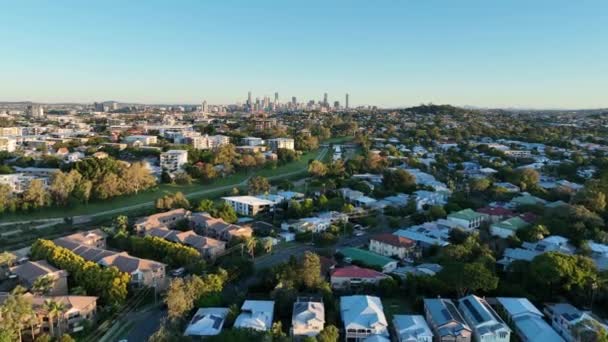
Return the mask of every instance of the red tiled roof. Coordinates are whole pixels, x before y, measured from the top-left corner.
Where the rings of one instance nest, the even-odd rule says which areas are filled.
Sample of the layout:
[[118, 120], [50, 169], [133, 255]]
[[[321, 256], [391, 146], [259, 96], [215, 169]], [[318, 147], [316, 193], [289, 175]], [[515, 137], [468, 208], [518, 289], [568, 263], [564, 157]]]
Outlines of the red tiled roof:
[[372, 237], [371, 240], [378, 241], [387, 244], [398, 247], [412, 247], [415, 243], [411, 240], [407, 238], [388, 233], [382, 233], [384, 234], [379, 234]]
[[363, 268], [356, 266], [346, 266], [348, 267], [338, 268], [331, 271], [331, 276], [334, 277], [360, 278], [371, 278], [386, 277], [386, 275], [380, 272], [371, 269]]

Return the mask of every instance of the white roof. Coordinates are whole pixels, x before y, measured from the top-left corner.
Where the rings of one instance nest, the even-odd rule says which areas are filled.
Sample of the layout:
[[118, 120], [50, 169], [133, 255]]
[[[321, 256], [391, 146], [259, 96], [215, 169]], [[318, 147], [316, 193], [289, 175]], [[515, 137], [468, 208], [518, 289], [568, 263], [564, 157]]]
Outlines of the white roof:
[[604, 254], [608, 255], [608, 245], [594, 242], [589, 242], [588, 244], [590, 249], [595, 253]]
[[231, 196], [227, 197], [222, 197], [222, 199], [229, 201], [238, 202], [243, 203], [249, 205], [273, 205], [274, 203], [272, 201], [255, 197], [253, 196]]
[[383, 336], [388, 336], [388, 326], [381, 301], [379, 297], [360, 295], [354, 295], [352, 296], [342, 296], [340, 299], [340, 310], [345, 329], [372, 329], [381, 332]]
[[292, 325], [307, 325], [311, 321], [315, 320], [324, 324], [325, 320], [325, 314], [324, 305], [322, 302], [304, 301], [299, 301], [294, 303], [293, 310], [292, 321]]
[[417, 337], [428, 336], [432, 337], [433, 334], [423, 316], [421, 315], [393, 315], [393, 324], [395, 328], [396, 333], [400, 338], [400, 340], [407, 341], [411, 339], [416, 339]]
[[217, 335], [221, 332], [226, 317], [229, 311], [229, 308], [200, 308], [193, 317], [184, 334], [187, 336], [210, 336]]
[[263, 331], [267, 331], [271, 328], [273, 319], [274, 301], [245, 300], [241, 308], [241, 313], [237, 318], [234, 324], [234, 327], [239, 328], [246, 328]]

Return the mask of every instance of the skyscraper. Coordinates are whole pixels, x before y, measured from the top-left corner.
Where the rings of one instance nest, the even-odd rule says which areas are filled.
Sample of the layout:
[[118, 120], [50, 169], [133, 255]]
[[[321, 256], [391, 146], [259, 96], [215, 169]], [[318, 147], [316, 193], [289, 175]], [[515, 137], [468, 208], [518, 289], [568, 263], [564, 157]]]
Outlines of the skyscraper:
[[278, 106], [279, 98], [279, 93], [277, 92], [275, 92], [274, 97], [274, 101], [275, 107]]
[[348, 109], [349, 107], [349, 95], [350, 94], [346, 93], [345, 98], [345, 108]]
[[208, 113], [208, 105], [206, 100], [202, 102], [202, 112], [204, 113]]
[[292, 99], [292, 106], [295, 108], [297, 105], [297, 100], [295, 96], [293, 96]]
[[323, 104], [324, 107], [328, 107], [329, 106], [328, 101], [328, 94], [326, 93], [324, 93], [324, 97]]

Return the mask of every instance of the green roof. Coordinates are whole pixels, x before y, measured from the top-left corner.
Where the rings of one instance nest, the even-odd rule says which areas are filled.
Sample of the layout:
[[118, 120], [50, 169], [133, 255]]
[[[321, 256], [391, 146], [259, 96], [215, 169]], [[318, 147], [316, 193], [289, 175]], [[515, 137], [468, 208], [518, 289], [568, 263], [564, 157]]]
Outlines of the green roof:
[[470, 209], [466, 209], [456, 212], [448, 214], [448, 218], [452, 218], [465, 220], [470, 221], [477, 219], [477, 218], [486, 216], [486, 214], [479, 213]]
[[516, 197], [512, 199], [512, 202], [516, 203], [518, 205], [530, 205], [543, 204], [546, 202], [542, 199], [531, 195], [521, 195], [523, 196]]
[[529, 225], [530, 224], [519, 217], [513, 217], [511, 218], [495, 224], [493, 225], [496, 227], [509, 230], [516, 231], [525, 227]]
[[355, 248], [349, 247], [340, 250], [340, 253], [354, 261], [358, 261], [367, 265], [372, 266], [376, 266], [383, 267], [391, 262], [396, 262], [392, 259], [375, 253], [370, 252], [366, 250]]

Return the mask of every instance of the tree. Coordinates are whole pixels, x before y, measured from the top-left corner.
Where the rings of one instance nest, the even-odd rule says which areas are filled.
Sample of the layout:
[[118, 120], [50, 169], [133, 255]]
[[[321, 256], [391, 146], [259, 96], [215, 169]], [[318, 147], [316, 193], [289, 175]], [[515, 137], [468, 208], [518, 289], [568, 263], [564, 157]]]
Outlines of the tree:
[[464, 297], [467, 293], [481, 290], [484, 291], [490, 291], [495, 289], [498, 285], [498, 278], [483, 264], [479, 262], [468, 263], [458, 262], [453, 262], [446, 265], [437, 275], [440, 280], [449, 288], [457, 293], [458, 297]]
[[262, 194], [266, 193], [270, 191], [270, 183], [269, 183], [267, 178], [259, 176], [255, 176], [255, 177], [250, 178], [248, 182], [248, 190], [249, 194], [254, 195]]
[[48, 295], [52, 289], [54, 285], [54, 279], [52, 278], [48, 275], [38, 277], [33, 283], [32, 286], [32, 292], [39, 295]]
[[530, 264], [529, 273], [529, 278], [533, 287], [537, 289], [542, 289], [542, 294], [550, 296], [548, 298], [557, 291], [566, 292], [583, 289], [589, 284], [597, 281], [597, 272], [595, 265], [591, 259], [578, 255], [568, 255], [556, 252], [544, 253], [534, 258]]
[[305, 251], [303, 259], [301, 269], [302, 281], [305, 286], [310, 289], [316, 288], [322, 281], [321, 272], [321, 265], [319, 256], [317, 254], [307, 251]]
[[325, 176], [328, 172], [328, 170], [325, 164], [320, 161], [316, 160], [314, 160], [309, 164], [308, 169], [308, 173], [314, 177], [320, 178]]
[[516, 234], [521, 240], [529, 242], [534, 242], [538, 241], [542, 239], [546, 236], [550, 234], [550, 232], [546, 226], [539, 224], [527, 227], [526, 227], [517, 231]]
[[10, 186], [6, 184], [0, 184], [0, 213], [2, 213], [6, 211], [10, 211], [11, 205], [14, 205], [15, 201], [12, 195], [12, 192]]
[[31, 323], [33, 323], [30, 318], [34, 317], [34, 313], [32, 308], [32, 304], [23, 294], [25, 290], [19, 286], [8, 295], [0, 309], [0, 330], [0, 334], [3, 338], [7, 337], [11, 340], [22, 341], [22, 333], [29, 318]]
[[214, 203], [212, 200], [206, 199], [204, 199], [200, 201], [199, 204], [196, 209], [197, 211], [211, 213], [214, 207]]
[[604, 211], [606, 207], [606, 195], [598, 189], [589, 187], [586, 186], [582, 191], [577, 192], [573, 199], [573, 203], [582, 205], [593, 212], [600, 213]]
[[336, 326], [332, 325], [327, 325], [317, 336], [317, 338], [318, 342], [337, 342], [339, 338], [339, 330]]
[[265, 253], [269, 253], [272, 251], [273, 245], [273, 241], [269, 238], [265, 238], [262, 243], [262, 246], [265, 252]]
[[4, 251], [0, 253], [0, 267], [2, 266], [11, 267], [14, 263], [16, 260], [16, 256], [12, 253], [5, 251]]
[[193, 307], [193, 298], [188, 295], [186, 285], [183, 279], [178, 277], [171, 280], [165, 301], [167, 305], [168, 318], [171, 320], [175, 320], [180, 319]]
[[39, 179], [35, 179], [30, 182], [28, 187], [22, 195], [22, 200], [24, 208], [28, 209], [30, 208], [35, 209], [39, 208], [44, 207], [50, 204], [50, 196], [48, 192], [45, 188], [43, 182]]
[[474, 178], [469, 182], [469, 186], [472, 192], [482, 192], [488, 189], [490, 185], [490, 183], [489, 179], [485, 178]]
[[55, 324], [54, 319], [57, 318], [57, 326], [61, 331], [59, 321], [61, 320], [60, 316], [62, 315], [65, 310], [65, 304], [57, 302], [51, 299], [45, 299], [43, 306], [46, 312], [47, 312], [47, 316], [49, 320], [49, 324], [51, 335], [55, 337], [54, 328]]
[[127, 216], [123, 215], [120, 215], [115, 218], [115, 221], [116, 233], [122, 233], [126, 234], [128, 230], [129, 224], [129, 220]]
[[232, 206], [226, 202], [222, 202], [216, 209], [214, 214], [214, 217], [218, 217], [222, 219], [226, 222], [228, 223], [232, 223], [236, 222], [238, 218], [236, 212]]
[[410, 192], [414, 190], [416, 185], [416, 178], [410, 173], [402, 169], [398, 169], [394, 171], [387, 170], [383, 174], [383, 184], [385, 188], [391, 190], [399, 192]]
[[538, 183], [540, 179], [540, 175], [536, 170], [529, 168], [523, 168], [516, 173], [516, 176], [522, 190], [529, 189], [535, 187]]
[[250, 237], [245, 240], [245, 246], [248, 252], [252, 259], [254, 259], [255, 248], [257, 247], [257, 242], [256, 238], [252, 237]]

